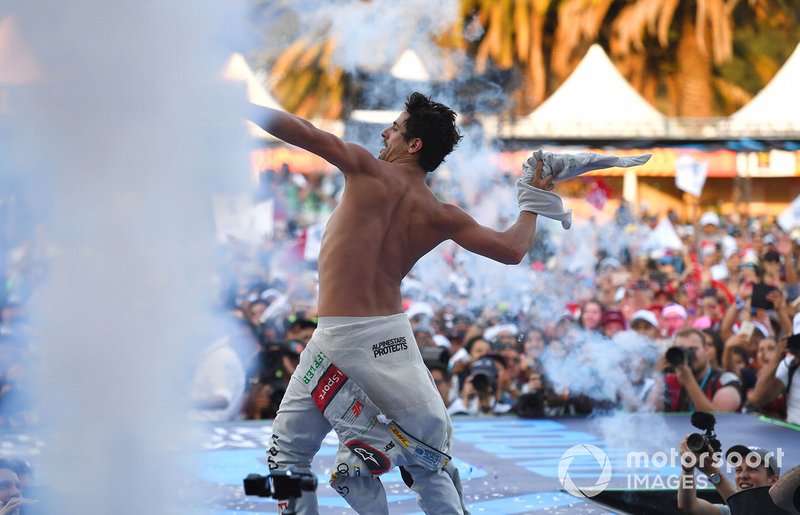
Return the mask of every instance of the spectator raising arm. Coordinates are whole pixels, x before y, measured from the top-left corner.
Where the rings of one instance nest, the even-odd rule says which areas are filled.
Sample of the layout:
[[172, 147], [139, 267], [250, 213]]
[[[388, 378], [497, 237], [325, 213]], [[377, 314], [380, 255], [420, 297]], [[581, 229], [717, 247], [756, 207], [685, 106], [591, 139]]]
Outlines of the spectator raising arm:
[[776, 375], [777, 370], [786, 355], [786, 339], [782, 338], [778, 343], [775, 352], [775, 358], [759, 371], [757, 382], [753, 392], [750, 398], [750, 402], [760, 407], [770, 403], [784, 391], [786, 386]]

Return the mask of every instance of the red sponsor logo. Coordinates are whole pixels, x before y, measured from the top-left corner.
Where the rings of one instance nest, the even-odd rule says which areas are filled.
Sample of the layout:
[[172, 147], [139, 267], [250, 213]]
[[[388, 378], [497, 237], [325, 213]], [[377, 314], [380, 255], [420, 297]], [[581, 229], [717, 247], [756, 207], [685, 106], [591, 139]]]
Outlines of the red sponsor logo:
[[314, 401], [320, 412], [324, 412], [325, 409], [347, 380], [348, 376], [345, 374], [334, 365], [330, 365], [320, 379], [312, 393]]
[[360, 415], [363, 405], [360, 401], [356, 401], [352, 408], [352, 410], [353, 414], [357, 417]]

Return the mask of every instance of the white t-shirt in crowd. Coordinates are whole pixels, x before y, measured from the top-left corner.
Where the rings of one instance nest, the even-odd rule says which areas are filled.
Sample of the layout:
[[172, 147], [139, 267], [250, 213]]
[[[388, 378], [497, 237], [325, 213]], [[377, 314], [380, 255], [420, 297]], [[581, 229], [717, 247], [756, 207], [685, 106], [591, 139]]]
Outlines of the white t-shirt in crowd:
[[225, 337], [215, 342], [203, 351], [203, 355], [200, 363], [195, 372], [192, 383], [192, 398], [203, 398], [213, 396], [221, 396], [229, 402], [225, 408], [214, 410], [192, 410], [192, 419], [219, 422], [238, 418], [246, 383], [246, 374], [240, 359]]
[[[794, 424], [800, 424], [800, 367], [794, 371], [794, 377], [791, 384], [791, 391], [786, 392], [787, 402], [787, 421]], [[789, 382], [789, 366], [793, 358], [787, 357], [781, 361], [776, 371], [775, 377], [781, 381], [785, 387]]]

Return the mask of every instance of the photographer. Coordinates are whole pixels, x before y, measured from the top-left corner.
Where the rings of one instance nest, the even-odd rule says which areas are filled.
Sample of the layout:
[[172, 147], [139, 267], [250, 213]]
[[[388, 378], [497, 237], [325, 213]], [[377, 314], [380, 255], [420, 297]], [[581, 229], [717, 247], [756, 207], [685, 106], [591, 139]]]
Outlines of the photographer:
[[472, 365], [470, 374], [465, 380], [461, 395], [463, 403], [466, 408], [467, 413], [474, 415], [487, 414], [498, 414], [508, 412], [511, 406], [500, 401], [503, 391], [499, 386], [498, 380], [500, 375], [496, 359], [502, 357], [487, 355], [476, 360]]
[[[695, 453], [689, 448], [688, 435], [680, 444], [682, 475], [678, 485], [677, 503], [680, 510], [684, 513], [699, 515], [731, 514], [730, 508], [723, 504], [713, 504], [705, 500], [697, 498], [694, 471], [696, 469], [704, 474], [726, 503], [731, 496], [739, 491], [751, 488], [770, 486], [778, 480], [780, 471], [774, 454], [761, 448], [738, 445], [731, 447], [726, 454], [727, 461], [735, 467], [734, 484], [729, 481], [723, 472], [720, 456], [716, 455], [711, 445], [707, 445], [705, 452]], [[749, 455], [757, 455], [756, 459]]]
[[288, 385], [289, 379], [296, 368], [299, 361], [299, 356], [303, 349], [305, 344], [299, 340], [266, 342], [262, 346], [262, 350], [253, 358], [248, 371], [248, 388], [242, 404], [242, 417], [249, 420], [274, 419], [278, 408]]
[[652, 396], [656, 406], [667, 412], [697, 411], [714, 412], [737, 412], [742, 404], [741, 382], [736, 375], [711, 366], [709, 362], [706, 339], [701, 331], [691, 328], [684, 328], [675, 335], [674, 347], [670, 348], [665, 355], [659, 358], [660, 368], [664, 373], [663, 382], [653, 389]]

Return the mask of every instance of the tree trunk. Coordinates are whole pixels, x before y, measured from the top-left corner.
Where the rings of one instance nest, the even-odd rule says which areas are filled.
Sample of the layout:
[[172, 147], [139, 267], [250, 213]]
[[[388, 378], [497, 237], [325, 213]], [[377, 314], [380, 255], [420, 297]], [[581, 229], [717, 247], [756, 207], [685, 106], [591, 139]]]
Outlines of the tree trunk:
[[678, 115], [684, 117], [709, 117], [714, 115], [712, 84], [712, 64], [708, 39], [708, 31], [706, 27], [702, 27], [702, 37], [706, 39], [702, 43], [698, 41], [694, 10], [684, 6], [681, 13], [681, 24], [677, 49], [677, 77], [680, 98], [678, 108]]

